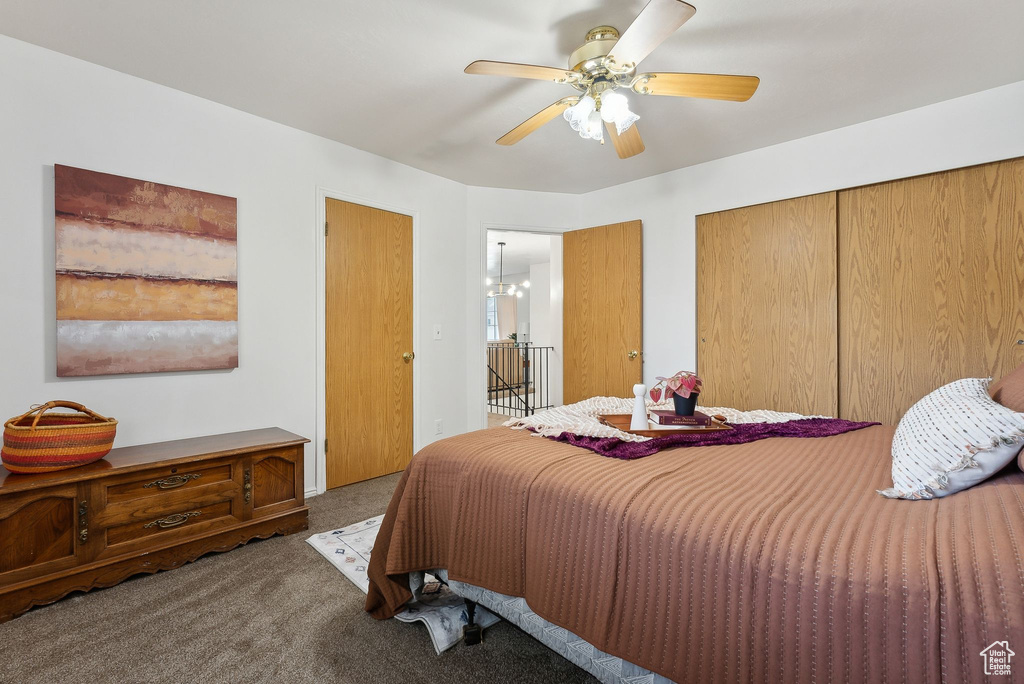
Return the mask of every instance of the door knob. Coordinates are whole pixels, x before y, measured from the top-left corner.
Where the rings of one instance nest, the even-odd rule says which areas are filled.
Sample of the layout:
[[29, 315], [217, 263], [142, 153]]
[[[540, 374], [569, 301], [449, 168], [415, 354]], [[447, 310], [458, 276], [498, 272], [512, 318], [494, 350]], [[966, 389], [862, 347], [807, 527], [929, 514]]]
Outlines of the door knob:
[[639, 354], [640, 353], [636, 350], [631, 350], [627, 355], [630, 360], [632, 360], [636, 358]]
[[402, 356], [403, 360], [407, 363], [411, 361], [415, 358], [415, 354], [412, 352], [405, 352]]

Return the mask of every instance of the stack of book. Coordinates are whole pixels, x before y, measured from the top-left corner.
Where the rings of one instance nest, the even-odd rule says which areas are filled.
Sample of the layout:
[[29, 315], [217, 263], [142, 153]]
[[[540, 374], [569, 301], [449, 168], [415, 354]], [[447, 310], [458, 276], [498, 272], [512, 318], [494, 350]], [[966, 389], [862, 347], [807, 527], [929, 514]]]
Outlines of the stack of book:
[[696, 410], [692, 416], [681, 416], [676, 414], [670, 410], [651, 410], [649, 418], [652, 424], [657, 427], [685, 428], [698, 429], [708, 427], [712, 425], [712, 421], [711, 417]]

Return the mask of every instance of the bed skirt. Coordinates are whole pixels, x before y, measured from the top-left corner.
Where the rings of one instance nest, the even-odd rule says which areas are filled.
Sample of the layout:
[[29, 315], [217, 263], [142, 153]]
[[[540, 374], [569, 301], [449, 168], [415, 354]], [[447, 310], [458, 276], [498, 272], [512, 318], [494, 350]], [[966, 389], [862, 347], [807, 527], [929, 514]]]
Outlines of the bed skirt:
[[432, 573], [444, 580], [452, 592], [484, 607], [516, 626], [574, 664], [588, 672], [605, 684], [674, 684], [671, 680], [630, 662], [604, 652], [570, 631], [549, 622], [532, 611], [524, 598], [506, 595], [469, 584], [448, 579], [447, 570], [440, 570]]

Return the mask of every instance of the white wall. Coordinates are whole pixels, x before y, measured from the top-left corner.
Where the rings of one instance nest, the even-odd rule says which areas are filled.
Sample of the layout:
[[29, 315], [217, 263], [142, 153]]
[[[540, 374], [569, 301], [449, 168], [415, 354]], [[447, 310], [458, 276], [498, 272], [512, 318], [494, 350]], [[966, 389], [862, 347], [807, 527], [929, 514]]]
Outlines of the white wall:
[[530, 265], [529, 278], [530, 284], [529, 293], [523, 298], [530, 297], [531, 304], [529, 312], [530, 334], [529, 341], [538, 346], [548, 346], [552, 345], [550, 333], [550, 263], [540, 263]]
[[563, 327], [563, 238], [559, 236], [551, 236], [550, 267], [549, 275], [550, 279], [549, 291], [550, 295], [550, 335], [551, 343], [555, 348], [551, 360], [551, 403], [555, 406], [563, 405], [563, 354], [564, 350]]
[[645, 379], [649, 385], [654, 376], [696, 366], [695, 217], [704, 213], [928, 173], [1024, 155], [1024, 81], [891, 116], [582, 195], [580, 225], [587, 226], [639, 218], [643, 220]]
[[531, 265], [530, 271], [531, 291], [531, 341], [537, 346], [546, 346], [555, 348], [548, 355], [548, 396], [553, 406], [561, 405], [563, 393], [563, 374], [562, 355], [564, 342], [562, 338], [562, 284], [561, 273], [562, 265], [561, 254], [562, 236], [553, 234], [550, 238], [550, 262]]
[[[0, 418], [19, 414], [32, 404], [59, 397], [79, 401], [120, 419], [118, 445], [124, 445], [275, 425], [321, 441], [317, 428], [317, 295], [318, 187], [416, 214], [418, 223], [416, 447], [433, 438], [434, 419], [444, 419], [445, 436], [485, 426], [484, 271], [487, 227], [560, 233], [574, 228], [636, 218], [644, 220], [646, 377], [695, 364], [694, 216], [711, 211], [1024, 155], [1024, 82], [584, 195], [570, 195], [470, 187], [158, 85], [0, 36], [0, 316]], [[89, 379], [55, 377], [53, 163], [61, 163], [238, 197], [240, 368], [229, 372], [174, 373]], [[551, 281], [561, 283], [561, 241], [551, 264]], [[315, 450], [307, 447], [306, 484], [313, 487]], [[561, 292], [552, 287], [551, 307], [561, 309]], [[432, 325], [442, 324], [443, 340], [431, 340]]]
[[[530, 288], [521, 288], [524, 296], [516, 298], [517, 315], [516, 330], [518, 332], [522, 323], [530, 323], [531, 299], [531, 292]], [[530, 279], [530, 273], [529, 271], [513, 274], [504, 274], [504, 282], [518, 285]]]
[[[443, 418], [447, 436], [467, 428], [465, 254], [467, 187], [357, 150], [146, 81], [0, 36], [0, 294], [0, 378], [0, 420], [24, 412], [30, 405], [57, 398], [78, 401], [119, 420], [118, 446], [276, 425], [307, 437], [323, 439], [316, 432], [316, 303], [317, 186], [418, 213], [418, 299], [416, 420], [421, 443], [433, 439], [433, 419]], [[229, 372], [174, 373], [84, 379], [55, 377], [53, 163], [59, 163], [233, 196], [238, 198], [239, 368]], [[314, 448], [306, 447], [306, 487], [314, 484]], [[444, 340], [432, 341], [430, 331], [433, 323], [443, 324]]]

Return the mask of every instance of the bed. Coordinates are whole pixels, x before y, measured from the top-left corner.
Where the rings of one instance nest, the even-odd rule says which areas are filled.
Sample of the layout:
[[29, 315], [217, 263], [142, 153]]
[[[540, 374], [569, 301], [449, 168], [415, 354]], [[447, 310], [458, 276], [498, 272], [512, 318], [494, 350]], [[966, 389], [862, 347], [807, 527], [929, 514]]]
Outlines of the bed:
[[669, 449], [634, 461], [616, 460], [522, 431], [494, 428], [436, 442], [416, 454], [397, 486], [370, 560], [367, 610], [378, 619], [392, 616], [409, 597], [408, 573], [443, 568], [451, 580], [524, 600], [532, 612], [605, 652], [676, 682], [985, 682], [983, 650], [996, 641], [1024, 649], [1024, 475], [1015, 464], [976, 487], [949, 497], [926, 501], [890, 500], [875, 492], [889, 485], [891, 426], [875, 426], [821, 439], [774, 438], [748, 444]]

